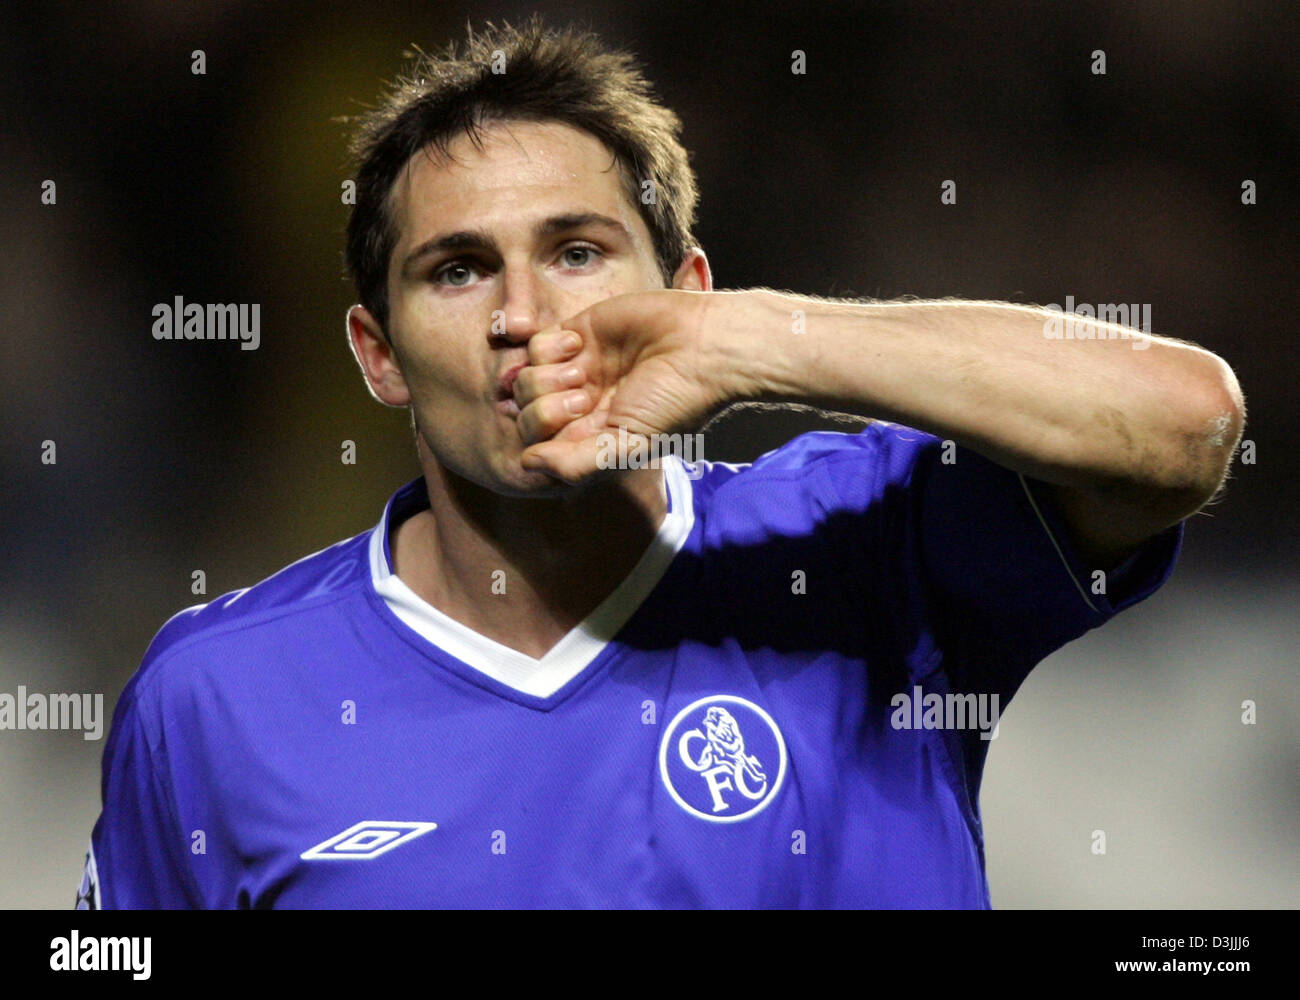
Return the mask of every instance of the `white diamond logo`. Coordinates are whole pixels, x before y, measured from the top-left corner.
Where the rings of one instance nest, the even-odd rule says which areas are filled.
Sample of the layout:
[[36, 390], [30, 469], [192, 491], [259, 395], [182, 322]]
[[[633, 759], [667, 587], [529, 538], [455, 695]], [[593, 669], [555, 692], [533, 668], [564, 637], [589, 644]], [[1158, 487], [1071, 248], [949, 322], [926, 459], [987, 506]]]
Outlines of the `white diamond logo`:
[[429, 822], [381, 821], [363, 821], [303, 852], [299, 857], [303, 860], [330, 860], [341, 859], [364, 860], [372, 859], [437, 828], [437, 824]]

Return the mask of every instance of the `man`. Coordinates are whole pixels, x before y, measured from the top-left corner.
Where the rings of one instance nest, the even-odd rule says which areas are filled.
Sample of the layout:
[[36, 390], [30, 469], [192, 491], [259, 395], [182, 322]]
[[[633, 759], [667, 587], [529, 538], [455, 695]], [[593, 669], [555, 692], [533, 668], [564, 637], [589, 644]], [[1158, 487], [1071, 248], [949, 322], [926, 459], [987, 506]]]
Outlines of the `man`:
[[[375, 529], [298, 562], [260, 584], [175, 616], [161, 631], [120, 700], [104, 759], [104, 811], [94, 831], [81, 899], [104, 907], [989, 907], [977, 792], [997, 713], [1043, 656], [1153, 592], [1170, 575], [1186, 519], [1216, 494], [1243, 426], [1243, 399], [1228, 365], [1196, 346], [1070, 315], [1073, 337], [1060, 337], [1061, 314], [993, 302], [837, 303], [761, 290], [715, 293], [707, 260], [690, 235], [697, 193], [673, 114], [656, 105], [634, 64], [588, 35], [548, 32], [536, 23], [472, 37], [465, 52], [423, 61], [358, 131], [357, 195], [346, 254], [362, 300], [348, 312], [349, 341], [374, 397], [411, 411], [423, 477], [397, 491]], [[808, 433], [747, 466], [643, 460], [653, 442], [696, 429], [721, 408], [741, 400], [800, 402], [878, 418], [859, 434]]]

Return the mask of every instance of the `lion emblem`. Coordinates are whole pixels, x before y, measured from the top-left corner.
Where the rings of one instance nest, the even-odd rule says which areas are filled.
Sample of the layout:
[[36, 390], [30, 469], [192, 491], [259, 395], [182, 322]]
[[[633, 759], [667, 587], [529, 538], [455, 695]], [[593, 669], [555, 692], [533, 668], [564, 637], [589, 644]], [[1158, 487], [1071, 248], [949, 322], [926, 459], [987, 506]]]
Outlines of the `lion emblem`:
[[697, 769], [704, 770], [717, 765], [724, 765], [738, 772], [743, 771], [746, 777], [755, 785], [764, 785], [768, 779], [756, 755], [746, 754], [743, 736], [735, 717], [724, 708], [715, 705], [707, 709], [704, 721], [706, 744], [696, 765]]

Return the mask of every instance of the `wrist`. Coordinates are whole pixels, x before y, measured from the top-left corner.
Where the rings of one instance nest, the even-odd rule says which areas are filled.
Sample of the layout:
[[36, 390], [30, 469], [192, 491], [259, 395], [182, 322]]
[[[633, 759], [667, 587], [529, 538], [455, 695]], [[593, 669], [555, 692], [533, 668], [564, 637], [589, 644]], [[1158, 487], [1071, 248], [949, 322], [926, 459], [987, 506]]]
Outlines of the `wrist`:
[[810, 350], [816, 345], [807, 333], [810, 319], [808, 300], [765, 289], [751, 289], [737, 294], [743, 297], [731, 351], [740, 376], [737, 387], [737, 399], [764, 402], [805, 402], [812, 393], [806, 382], [817, 366]]

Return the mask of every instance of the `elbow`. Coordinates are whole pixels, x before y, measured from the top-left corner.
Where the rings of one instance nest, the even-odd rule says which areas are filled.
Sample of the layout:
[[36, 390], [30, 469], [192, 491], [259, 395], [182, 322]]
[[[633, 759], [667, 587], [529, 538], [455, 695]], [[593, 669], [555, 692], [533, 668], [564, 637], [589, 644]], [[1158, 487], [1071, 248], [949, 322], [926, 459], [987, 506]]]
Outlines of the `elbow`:
[[1199, 380], [1196, 392], [1186, 394], [1197, 402], [1185, 410], [1178, 461], [1173, 464], [1180, 470], [1170, 485], [1180, 495], [1189, 515], [1221, 496], [1245, 426], [1246, 410], [1244, 397], [1238, 381], [1230, 366], [1219, 357], [1207, 352], [1207, 373]]

